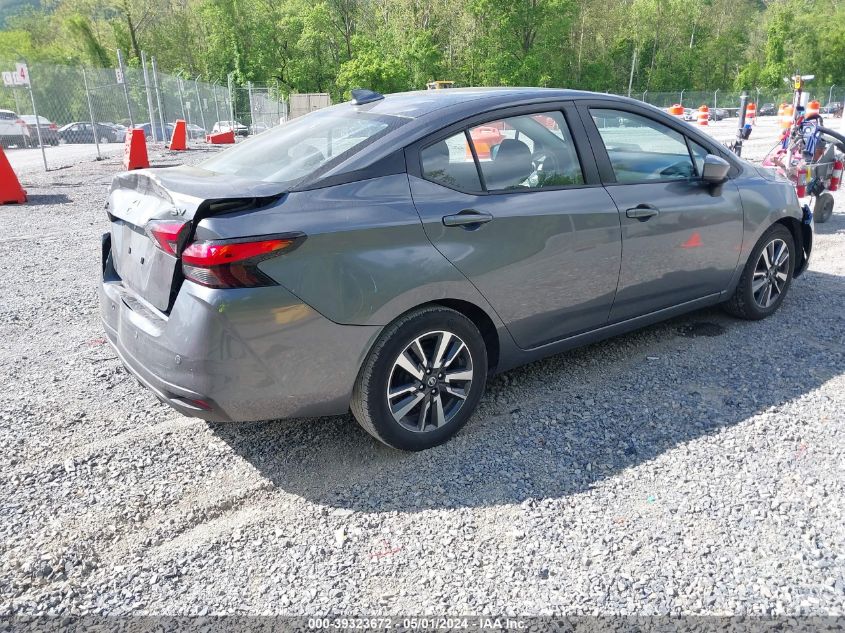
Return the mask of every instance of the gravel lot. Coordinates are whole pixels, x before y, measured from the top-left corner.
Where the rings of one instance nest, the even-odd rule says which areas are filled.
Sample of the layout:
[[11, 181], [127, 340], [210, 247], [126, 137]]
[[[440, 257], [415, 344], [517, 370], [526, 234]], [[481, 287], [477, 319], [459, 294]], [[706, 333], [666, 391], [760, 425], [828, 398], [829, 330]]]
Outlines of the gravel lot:
[[[100, 234], [108, 227], [102, 207], [118, 157], [50, 172], [22, 171], [30, 204], [0, 207], [0, 386], [0, 614], [503, 614], [845, 614], [845, 256], [845, 194], [837, 193], [838, 214], [818, 229], [811, 269], [795, 283], [780, 313], [765, 322], [739, 322], [713, 308], [509, 372], [493, 380], [475, 418], [454, 441], [421, 454], [402, 454], [375, 443], [349, 416], [236, 425], [209, 424], [174, 413], [126, 373], [102, 337], [96, 302]], [[774, 125], [761, 125], [745, 155], [760, 157], [774, 139]], [[152, 150], [155, 166], [198, 161], [213, 149], [175, 155]], [[710, 126], [717, 138], [730, 137], [735, 121]]]

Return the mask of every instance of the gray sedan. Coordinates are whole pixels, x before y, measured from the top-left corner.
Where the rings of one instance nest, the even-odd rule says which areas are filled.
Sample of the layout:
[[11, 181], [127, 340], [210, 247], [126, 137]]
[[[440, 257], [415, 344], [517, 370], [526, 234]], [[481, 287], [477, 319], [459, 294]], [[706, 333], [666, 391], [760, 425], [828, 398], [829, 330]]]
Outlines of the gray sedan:
[[514, 88], [431, 91], [390, 95], [354, 90], [353, 101], [308, 114], [216, 155], [199, 166], [135, 171], [115, 176], [107, 207], [111, 230], [103, 236], [100, 305], [106, 335], [127, 367], [162, 400], [185, 414], [219, 422], [352, 413], [364, 429], [389, 446], [418, 451], [446, 441], [468, 421], [483, 394], [487, 377], [528, 362], [717, 303], [740, 318], [761, 319], [776, 312], [794, 279], [806, 269], [812, 245], [812, 216], [799, 203], [791, 183], [735, 157], [706, 134], [648, 105], [625, 98], [567, 90]]

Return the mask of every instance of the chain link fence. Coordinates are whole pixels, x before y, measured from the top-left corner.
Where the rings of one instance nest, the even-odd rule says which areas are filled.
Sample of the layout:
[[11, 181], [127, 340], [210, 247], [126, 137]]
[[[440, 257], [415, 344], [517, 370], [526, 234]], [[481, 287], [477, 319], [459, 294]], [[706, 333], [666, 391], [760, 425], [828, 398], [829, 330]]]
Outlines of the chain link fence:
[[[667, 108], [675, 104], [679, 104], [691, 108], [697, 108], [702, 105], [706, 105], [710, 108], [722, 108], [729, 111], [738, 109], [740, 101], [741, 91], [694, 91], [681, 90], [666, 92], [632, 92], [631, 97], [661, 108]], [[784, 103], [791, 104], [793, 92], [789, 89], [778, 90], [751, 89], [746, 91], [749, 103], [753, 102], [757, 105], [758, 111], [762, 107], [768, 105], [774, 106], [774, 115], [779, 106]], [[829, 86], [816, 87], [808, 84], [805, 89], [810, 94], [810, 100], [817, 100], [824, 106], [831, 103], [842, 103], [845, 98], [845, 87]]]
[[41, 147], [44, 169], [120, 153], [128, 128], [143, 128], [149, 144], [169, 142], [176, 119], [186, 120], [189, 144], [204, 144], [207, 133], [231, 129], [240, 137], [259, 133], [288, 120], [288, 105], [277, 86], [235, 86], [231, 79], [226, 86], [190, 77], [159, 72], [154, 59], [143, 56], [141, 67], [107, 68], [87, 68], [38, 63], [27, 64], [26, 82], [20, 81], [20, 63], [14, 60], [0, 60], [4, 80], [0, 92], [0, 141], [4, 148], [35, 149]]
[[[163, 143], [169, 140], [175, 120], [182, 119], [187, 123], [189, 144], [203, 143], [207, 133], [233, 128], [238, 138], [260, 133], [289, 119], [332, 104], [328, 94], [295, 94], [286, 99], [278, 86], [246, 84], [238, 87], [230, 76], [226, 86], [190, 77], [159, 72], [155, 59], [142, 55], [141, 66], [115, 69], [77, 67], [38, 63], [28, 64], [28, 83], [19, 81], [21, 65], [17, 60], [0, 60], [0, 68], [3, 72], [3, 85], [0, 89], [0, 142], [6, 148], [37, 149], [40, 144], [44, 168], [120, 153], [127, 129], [138, 126], [144, 129], [148, 142]], [[702, 105], [724, 109], [723, 116], [736, 116], [740, 101], [740, 91], [680, 91], [631, 93], [632, 97], [661, 108], [678, 104], [695, 109]], [[792, 92], [786, 88], [778, 91], [755, 89], [747, 91], [749, 102], [755, 102], [761, 115], [775, 114], [779, 105], [792, 101]], [[807, 92], [824, 106], [845, 101], [845, 87], [808, 85]], [[60, 146], [73, 145], [75, 149]]]
[[286, 121], [288, 117], [288, 105], [276, 86], [259, 86], [249, 83], [245, 86], [233, 88], [235, 108], [234, 113], [236, 123], [248, 128], [250, 134], [259, 133]]

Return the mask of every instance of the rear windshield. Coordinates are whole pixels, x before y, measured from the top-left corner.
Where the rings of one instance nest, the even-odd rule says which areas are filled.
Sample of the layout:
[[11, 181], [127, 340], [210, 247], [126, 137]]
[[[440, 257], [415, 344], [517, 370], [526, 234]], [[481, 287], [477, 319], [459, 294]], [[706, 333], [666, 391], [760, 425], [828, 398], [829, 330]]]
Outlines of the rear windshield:
[[210, 171], [292, 186], [318, 176], [381, 137], [411, 120], [405, 117], [378, 115], [353, 109], [346, 105], [314, 112], [262, 133], [239, 144], [204, 162], [201, 166]]
[[14, 120], [18, 118], [16, 114], [13, 112], [4, 111], [0, 111], [0, 120]]

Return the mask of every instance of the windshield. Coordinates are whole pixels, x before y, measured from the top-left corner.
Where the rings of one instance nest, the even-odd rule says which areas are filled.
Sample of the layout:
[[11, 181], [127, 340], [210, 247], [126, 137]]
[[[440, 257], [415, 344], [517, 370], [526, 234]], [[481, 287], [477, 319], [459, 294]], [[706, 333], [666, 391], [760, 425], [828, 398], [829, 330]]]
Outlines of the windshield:
[[283, 183], [291, 186], [328, 169], [364, 147], [411, 120], [405, 117], [378, 115], [343, 106], [316, 111], [254, 137], [202, 163], [201, 167], [210, 171], [270, 182]]

